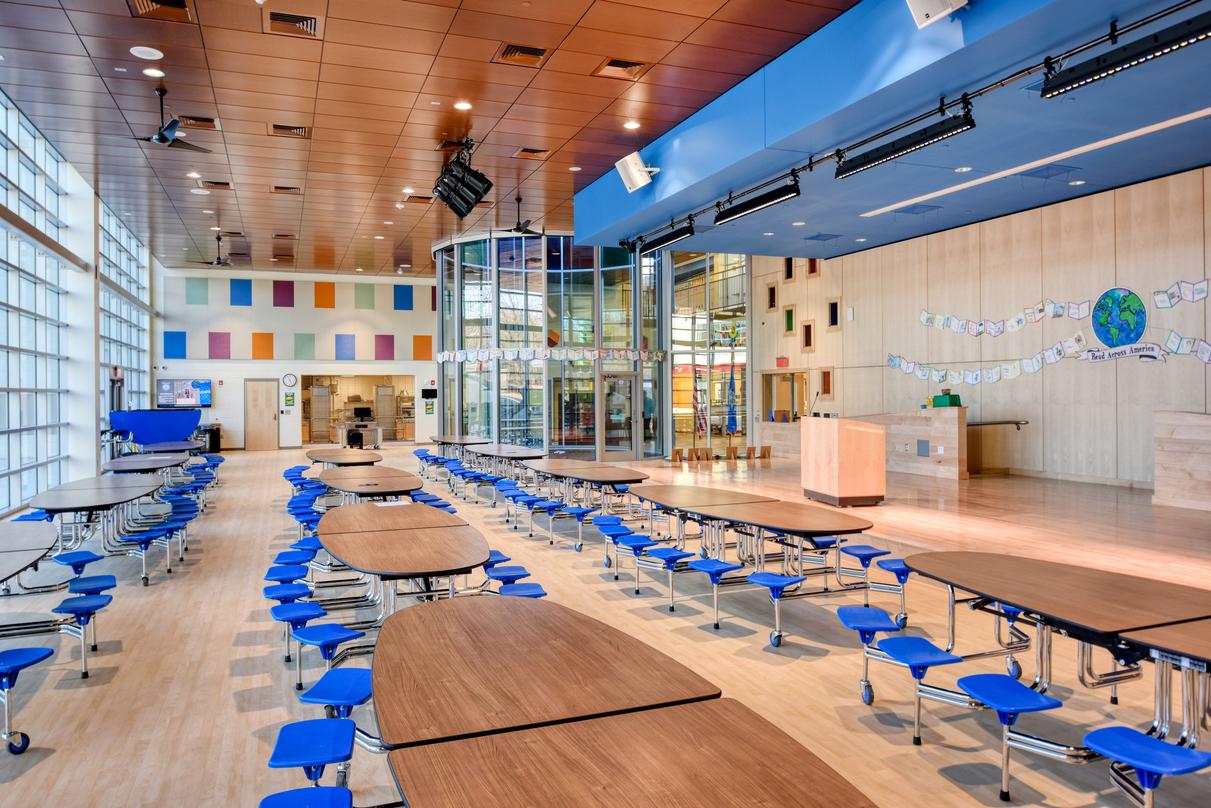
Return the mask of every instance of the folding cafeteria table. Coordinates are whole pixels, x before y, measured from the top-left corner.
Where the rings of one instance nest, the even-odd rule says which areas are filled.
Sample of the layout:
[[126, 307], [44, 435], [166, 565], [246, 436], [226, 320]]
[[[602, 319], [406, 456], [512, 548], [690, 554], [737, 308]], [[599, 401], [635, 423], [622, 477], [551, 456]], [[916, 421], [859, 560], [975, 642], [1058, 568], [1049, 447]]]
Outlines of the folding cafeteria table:
[[200, 450], [205, 444], [202, 440], [191, 439], [190, 440], [170, 441], [161, 442], [143, 445], [141, 448], [141, 453], [167, 453], [190, 452]]
[[391, 467], [374, 465], [376, 466], [349, 466], [324, 469], [316, 478], [330, 488], [341, 492], [352, 499], [398, 497], [419, 489], [423, 486], [420, 478], [409, 472]]
[[157, 453], [126, 455], [105, 462], [102, 467], [103, 471], [118, 474], [144, 473], [148, 472], [159, 471], [181, 465], [189, 461], [191, 457], [188, 453], [166, 453]]
[[462, 458], [464, 447], [480, 444], [487, 444], [492, 443], [491, 438], [484, 437], [458, 436], [442, 434], [430, 436], [430, 440], [440, 448], [444, 447], [449, 448], [454, 450], [454, 456]]
[[320, 463], [330, 467], [369, 465], [376, 464], [383, 459], [381, 455], [372, 451], [357, 449], [335, 448], [331, 449], [311, 449], [305, 455], [314, 463]]

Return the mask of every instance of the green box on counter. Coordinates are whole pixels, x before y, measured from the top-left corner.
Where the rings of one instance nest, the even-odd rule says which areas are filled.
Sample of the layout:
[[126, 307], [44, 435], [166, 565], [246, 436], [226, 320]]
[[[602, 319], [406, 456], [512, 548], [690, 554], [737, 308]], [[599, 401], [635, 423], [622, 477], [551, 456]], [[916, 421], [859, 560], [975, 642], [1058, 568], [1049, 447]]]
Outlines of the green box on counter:
[[960, 400], [960, 396], [956, 394], [948, 394], [946, 395], [937, 395], [933, 397], [932, 402], [934, 408], [943, 407], [953, 407], [962, 406]]

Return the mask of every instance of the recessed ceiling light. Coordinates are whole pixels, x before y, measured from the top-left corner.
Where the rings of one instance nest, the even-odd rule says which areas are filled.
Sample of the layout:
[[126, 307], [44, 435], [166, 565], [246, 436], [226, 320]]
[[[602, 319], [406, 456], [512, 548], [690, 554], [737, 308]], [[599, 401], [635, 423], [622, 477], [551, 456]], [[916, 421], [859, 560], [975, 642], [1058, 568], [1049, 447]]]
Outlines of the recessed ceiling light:
[[221, 229], [220, 227], [216, 226], [211, 226], [209, 229], [212, 231], [220, 231]]
[[273, 262], [277, 262], [280, 260], [277, 258], [273, 258], [271, 257], [270, 261]]
[[204, 214], [213, 214], [215, 210], [205, 209], [203, 211]]
[[797, 227], [804, 226], [806, 223], [803, 221], [793, 221], [795, 222], [791, 222], [792, 226]]
[[209, 195], [210, 193], [209, 189], [199, 188], [190, 189], [190, 193], [200, 195]]
[[164, 71], [158, 68], [150, 67], [142, 71], [143, 75], [154, 78], [162, 78], [166, 75]]
[[361, 267], [357, 267], [356, 270], [358, 272], [363, 272], [363, 268]]
[[454, 103], [454, 107], [459, 110], [464, 111], [472, 109], [472, 103], [465, 101], [459, 101]]
[[399, 268], [411, 268], [412, 265], [409, 263], [401, 263], [403, 264], [398, 264]]
[[775, 234], [771, 231], [767, 231], [762, 233], [763, 236], [772, 236]]
[[967, 173], [972, 171], [972, 167], [968, 166], [961, 166], [954, 169], [955, 173]]
[[376, 240], [383, 240], [384, 238], [384, 236], [380, 235], [375, 235], [374, 238]]
[[414, 188], [407, 186], [403, 188], [402, 187], [401, 192], [406, 194], [410, 194], [414, 193]]
[[144, 46], [134, 46], [129, 49], [130, 53], [137, 58], [148, 60], [159, 60], [164, 58], [163, 52], [155, 48]]
[[579, 172], [583, 169], [579, 166], [570, 166], [568, 170], [572, 172]]
[[433, 106], [440, 106], [441, 102], [437, 100], [432, 100], [428, 103]]
[[393, 221], [389, 220], [384, 220], [383, 223], [385, 225], [393, 225], [394, 223]]
[[854, 240], [858, 243], [864, 243], [868, 240], [865, 238], [857, 238]]
[[404, 203], [402, 202], [396, 202], [394, 206], [397, 209], [403, 209], [404, 207]]
[[627, 120], [623, 125], [625, 129], [632, 130], [637, 130], [640, 126], [640, 122], [633, 120]]
[[120, 73], [124, 73], [128, 72], [128, 69], [124, 67], [119, 66], [115, 66], [117, 67], [114, 67], [114, 71]]
[[1069, 186], [1078, 187], [1087, 183], [1083, 180], [1073, 180], [1068, 183]]
[[186, 174], [187, 178], [195, 179], [199, 179], [201, 175], [195, 171], [191, 171]]

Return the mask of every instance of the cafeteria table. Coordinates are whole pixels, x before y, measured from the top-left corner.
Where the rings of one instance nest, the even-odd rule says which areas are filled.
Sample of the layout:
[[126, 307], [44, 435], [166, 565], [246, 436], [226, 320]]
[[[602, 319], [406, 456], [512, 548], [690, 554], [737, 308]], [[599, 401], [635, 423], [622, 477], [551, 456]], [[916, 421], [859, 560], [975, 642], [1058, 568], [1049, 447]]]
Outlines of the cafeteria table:
[[374, 466], [349, 466], [323, 469], [316, 478], [330, 488], [340, 492], [355, 501], [361, 498], [375, 498], [398, 497], [419, 489], [423, 486], [420, 478], [413, 474], [397, 468], [376, 465]]
[[[496, 808], [531, 808], [535, 806], [577, 806], [581, 808], [650, 808], [735, 808], [739, 806], [777, 806], [781, 808], [873, 808], [874, 803], [822, 760], [777, 727], [734, 699], [714, 699], [490, 735], [391, 750], [387, 755], [396, 782], [411, 808], [463, 808], [470, 805], [490, 805]], [[381, 713], [382, 703], [376, 681], [375, 701]]]
[[125, 455], [105, 462], [102, 466], [102, 471], [120, 474], [143, 473], [161, 470], [181, 465], [191, 460], [191, 455], [184, 453], [166, 453], [158, 453]]
[[339, 448], [331, 448], [329, 449], [313, 449], [306, 452], [306, 456], [314, 463], [320, 463], [332, 467], [370, 465], [380, 462], [383, 458], [380, 454], [368, 450]]
[[1197, 738], [1200, 733], [1200, 722], [1203, 715], [1211, 715], [1211, 618], [1164, 625], [1124, 633], [1118, 638], [1121, 644], [1147, 654], [1154, 664], [1156, 679], [1154, 690], [1154, 727], [1169, 726], [1171, 721], [1172, 672], [1175, 668], [1180, 671], [1181, 679], [1180, 703], [1182, 715], [1182, 738]]
[[[58, 534], [54, 527], [46, 522], [11, 522], [0, 522], [0, 586], [5, 596], [12, 594], [12, 581], [14, 577], [21, 594], [48, 592], [63, 588], [65, 584], [57, 584], [25, 587], [20, 580], [20, 574], [46, 558], [58, 542]], [[0, 624], [0, 639], [4, 639], [58, 632], [62, 620], [56, 617]]]
[[30, 502], [30, 506], [54, 514], [103, 511], [131, 502], [152, 494], [165, 484], [161, 475], [118, 475], [87, 478], [51, 488], [36, 495]]
[[[485, 437], [459, 436], [443, 434], [430, 436], [430, 440], [440, 448], [445, 447], [452, 449], [454, 453], [453, 456], [461, 458], [464, 454], [463, 449], [468, 446], [493, 443], [491, 438]], [[444, 450], [441, 454], [445, 455]]]
[[684, 526], [695, 508], [746, 503], [765, 503], [777, 501], [773, 498], [748, 492], [713, 488], [694, 485], [674, 485], [644, 484], [632, 486], [629, 493], [641, 500], [650, 503], [648, 511], [649, 521], [649, 532], [654, 532], [654, 519], [657, 506], [677, 519], [676, 543], [683, 548], [685, 539]]
[[601, 489], [601, 509], [604, 514], [608, 506], [607, 487], [640, 483], [649, 478], [648, 474], [634, 469], [601, 462], [560, 459], [524, 460], [521, 465], [537, 474], [562, 481], [562, 491], [555, 492], [553, 485], [551, 490], [567, 503], [572, 504], [577, 501], [576, 486], [584, 486], [584, 496], [579, 498], [586, 506], [593, 506], [591, 490]]
[[[618, 629], [551, 601], [480, 595], [417, 605], [390, 615], [380, 630], [373, 666], [373, 685], [378, 724], [386, 747], [399, 748], [716, 698], [720, 690], [677, 661]], [[622, 769], [637, 761], [629, 754], [615, 759]], [[599, 755], [589, 755], [577, 768]]]
[[834, 510], [806, 503], [779, 500], [771, 502], [744, 502], [728, 504], [707, 504], [686, 506], [687, 511], [713, 525], [718, 529], [706, 531], [707, 554], [721, 559], [724, 550], [723, 541], [727, 526], [746, 526], [754, 529], [752, 546], [740, 554], [743, 561], [752, 563], [757, 572], [764, 569], [766, 530], [782, 534], [776, 541], [796, 551], [796, 566], [801, 561], [803, 550], [814, 551], [818, 549], [813, 538], [850, 535], [864, 532], [874, 526], [870, 521]]
[[201, 449], [205, 445], [204, 441], [193, 439], [188, 440], [159, 442], [143, 445], [141, 448], [141, 453], [166, 453], [189, 452], [195, 451]]
[[540, 459], [547, 456], [547, 452], [540, 447], [529, 447], [517, 445], [493, 443], [469, 445], [464, 447], [465, 453], [473, 454], [486, 461], [493, 472], [504, 474], [510, 472], [513, 465], [523, 461]]

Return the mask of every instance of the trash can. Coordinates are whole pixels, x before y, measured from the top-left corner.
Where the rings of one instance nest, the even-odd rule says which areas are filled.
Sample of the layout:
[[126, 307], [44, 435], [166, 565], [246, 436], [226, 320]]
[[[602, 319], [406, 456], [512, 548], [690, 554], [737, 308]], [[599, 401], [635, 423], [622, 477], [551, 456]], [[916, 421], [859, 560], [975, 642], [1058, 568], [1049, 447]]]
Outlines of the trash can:
[[221, 450], [221, 427], [217, 424], [213, 424], [204, 428], [205, 439], [206, 443], [206, 453], [219, 453]]

